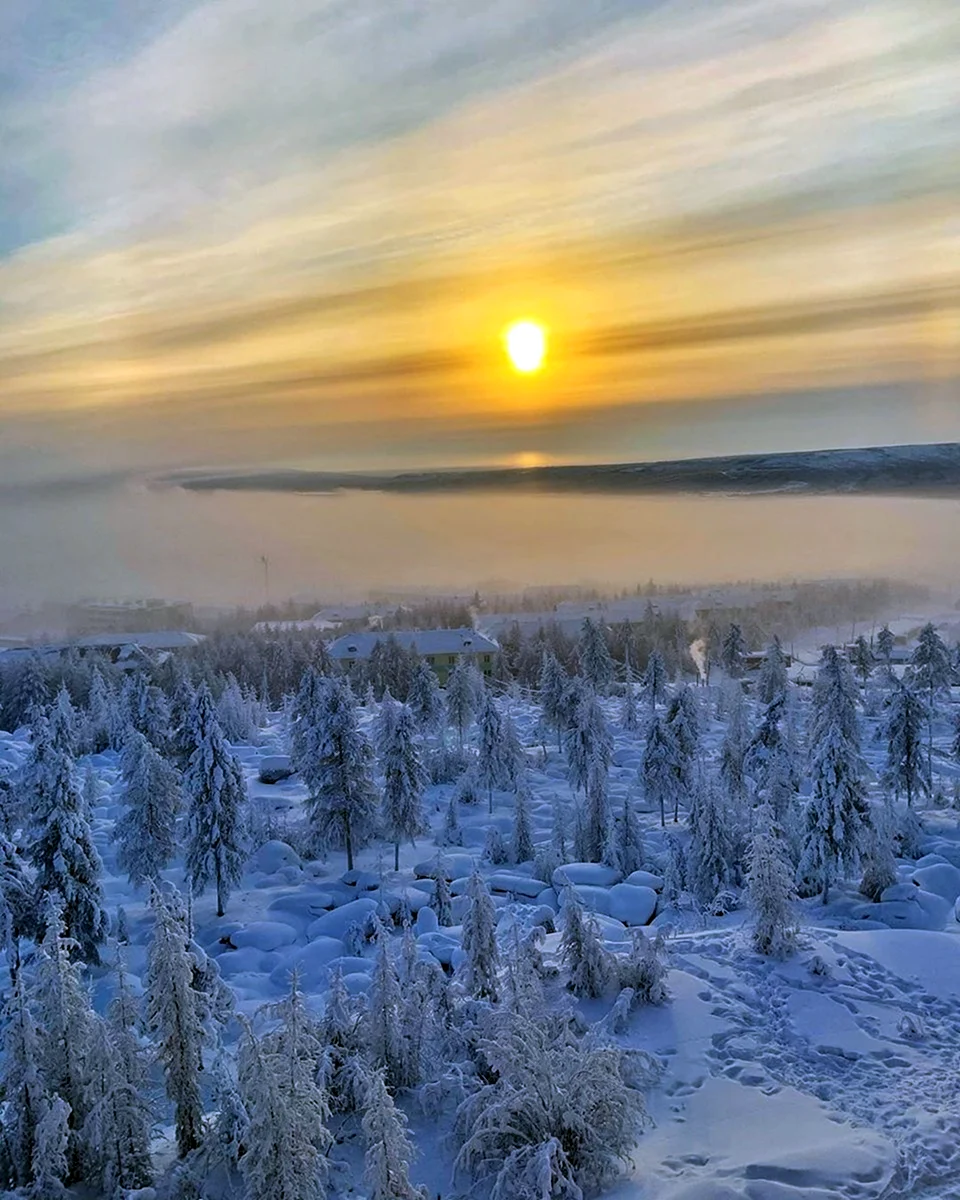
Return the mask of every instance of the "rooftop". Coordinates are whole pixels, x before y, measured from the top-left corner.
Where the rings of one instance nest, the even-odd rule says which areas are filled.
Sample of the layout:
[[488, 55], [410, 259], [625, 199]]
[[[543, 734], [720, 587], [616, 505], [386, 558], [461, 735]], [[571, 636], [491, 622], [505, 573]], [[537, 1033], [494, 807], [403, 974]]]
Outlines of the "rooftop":
[[369, 657], [377, 643], [392, 637], [407, 650], [412, 647], [422, 654], [493, 653], [499, 650], [498, 644], [489, 637], [471, 628], [409, 631], [363, 632], [345, 635], [333, 641], [328, 648], [333, 659], [346, 660]]

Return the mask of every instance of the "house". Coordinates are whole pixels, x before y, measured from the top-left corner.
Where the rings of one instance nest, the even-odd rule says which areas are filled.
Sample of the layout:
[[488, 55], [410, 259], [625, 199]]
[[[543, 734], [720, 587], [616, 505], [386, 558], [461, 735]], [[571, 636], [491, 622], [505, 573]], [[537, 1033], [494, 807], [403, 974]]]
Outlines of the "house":
[[491, 674], [499, 646], [493, 639], [471, 628], [409, 631], [401, 630], [389, 632], [361, 632], [345, 635], [333, 641], [328, 648], [331, 658], [345, 665], [368, 660], [379, 642], [392, 638], [405, 649], [414, 648], [435, 672], [441, 685], [445, 684], [450, 673], [461, 659], [468, 660], [484, 675]]

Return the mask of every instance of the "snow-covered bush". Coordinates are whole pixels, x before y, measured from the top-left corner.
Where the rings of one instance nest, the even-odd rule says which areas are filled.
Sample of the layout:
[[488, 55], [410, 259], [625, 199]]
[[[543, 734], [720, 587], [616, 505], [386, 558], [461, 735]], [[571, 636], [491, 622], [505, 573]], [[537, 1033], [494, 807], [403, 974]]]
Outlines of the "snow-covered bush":
[[665, 958], [665, 945], [662, 937], [648, 938], [640, 928], [632, 931], [633, 944], [629, 955], [618, 956], [616, 965], [620, 986], [632, 993], [633, 1005], [662, 1003], [667, 999], [666, 980], [668, 968]]

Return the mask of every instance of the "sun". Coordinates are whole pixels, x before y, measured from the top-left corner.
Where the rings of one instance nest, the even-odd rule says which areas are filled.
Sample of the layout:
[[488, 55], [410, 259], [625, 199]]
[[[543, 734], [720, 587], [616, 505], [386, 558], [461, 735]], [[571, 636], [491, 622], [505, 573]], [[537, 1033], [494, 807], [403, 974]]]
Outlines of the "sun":
[[519, 320], [506, 327], [503, 336], [506, 353], [515, 370], [524, 374], [536, 373], [542, 366], [546, 355], [547, 345], [547, 332], [544, 326], [532, 320]]

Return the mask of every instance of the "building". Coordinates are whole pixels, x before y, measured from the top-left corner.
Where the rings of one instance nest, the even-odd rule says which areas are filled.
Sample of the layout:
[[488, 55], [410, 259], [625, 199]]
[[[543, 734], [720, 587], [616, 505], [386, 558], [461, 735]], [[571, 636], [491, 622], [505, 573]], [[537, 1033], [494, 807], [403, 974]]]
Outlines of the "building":
[[327, 647], [332, 658], [344, 665], [368, 660], [379, 642], [392, 638], [405, 649], [415, 649], [435, 672], [441, 685], [445, 684], [450, 673], [460, 660], [467, 660], [485, 675], [491, 674], [499, 646], [493, 639], [471, 628], [411, 631], [363, 632], [343, 635]]
[[160, 599], [145, 599], [133, 601], [90, 601], [71, 606], [66, 613], [67, 630], [70, 635], [170, 630], [182, 629], [193, 623], [193, 607], [187, 602], [173, 602]]

